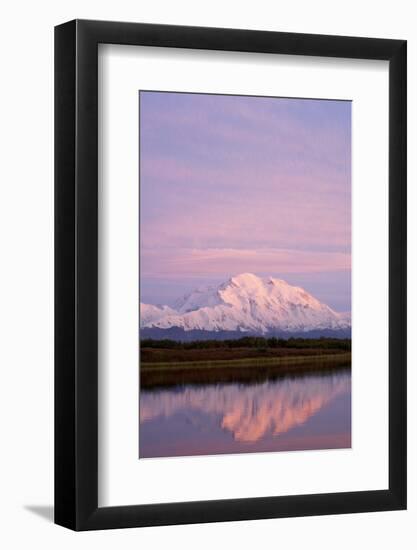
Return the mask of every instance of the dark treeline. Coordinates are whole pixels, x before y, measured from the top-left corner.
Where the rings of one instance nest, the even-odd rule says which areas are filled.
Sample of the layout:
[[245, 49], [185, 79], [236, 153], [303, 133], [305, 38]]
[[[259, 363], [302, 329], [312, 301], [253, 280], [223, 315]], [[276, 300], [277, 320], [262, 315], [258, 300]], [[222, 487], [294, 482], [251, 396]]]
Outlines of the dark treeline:
[[328, 338], [324, 337], [315, 339], [307, 338], [292, 338], [286, 339], [273, 337], [268, 338], [253, 336], [247, 336], [239, 339], [221, 340], [198, 340], [190, 342], [184, 342], [167, 339], [158, 340], [152, 339], [145, 339], [141, 340], [141, 348], [168, 349], [177, 349], [186, 350], [199, 349], [242, 348], [270, 349], [279, 348], [306, 349], [333, 349], [338, 350], [351, 351], [351, 339]]

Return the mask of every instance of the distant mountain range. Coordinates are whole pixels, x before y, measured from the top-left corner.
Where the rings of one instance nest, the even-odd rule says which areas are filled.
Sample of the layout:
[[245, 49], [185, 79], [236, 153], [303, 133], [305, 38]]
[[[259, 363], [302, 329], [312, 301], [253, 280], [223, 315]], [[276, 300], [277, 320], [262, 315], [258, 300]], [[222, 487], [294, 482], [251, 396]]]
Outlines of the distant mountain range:
[[289, 284], [283, 280], [270, 277], [262, 278], [250, 273], [245, 273], [233, 277], [220, 285], [196, 289], [176, 302], [175, 307], [140, 304], [140, 324], [142, 337], [167, 338], [190, 340], [201, 338], [233, 338], [248, 335], [273, 335], [285, 337], [294, 336], [317, 337], [321, 336], [350, 337], [351, 329], [351, 320], [350, 313], [340, 313], [336, 312], [303, 289]]

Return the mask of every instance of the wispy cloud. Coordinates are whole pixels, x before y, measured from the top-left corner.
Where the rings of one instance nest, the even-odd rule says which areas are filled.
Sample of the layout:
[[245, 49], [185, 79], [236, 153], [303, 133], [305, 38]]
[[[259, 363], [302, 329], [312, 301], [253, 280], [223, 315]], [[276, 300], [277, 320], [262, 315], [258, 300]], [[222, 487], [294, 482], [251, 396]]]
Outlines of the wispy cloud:
[[141, 272], [143, 276], [148, 277], [156, 276], [170, 278], [185, 277], [205, 277], [209, 275], [220, 277], [250, 271], [261, 273], [291, 273], [343, 271], [350, 269], [350, 254], [334, 252], [317, 252], [283, 249], [223, 249], [143, 249], [141, 255]]

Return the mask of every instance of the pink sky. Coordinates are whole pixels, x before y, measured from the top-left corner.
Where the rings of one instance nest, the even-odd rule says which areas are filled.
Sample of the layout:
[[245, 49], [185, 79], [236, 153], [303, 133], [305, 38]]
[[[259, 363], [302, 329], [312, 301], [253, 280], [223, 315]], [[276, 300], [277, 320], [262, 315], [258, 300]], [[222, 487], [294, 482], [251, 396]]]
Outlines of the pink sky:
[[141, 205], [140, 244], [142, 302], [170, 303], [180, 294], [204, 282], [218, 282], [242, 271], [281, 277], [292, 283], [301, 284], [319, 298], [339, 310], [350, 310], [351, 191], [351, 102], [342, 101], [308, 100], [191, 94], [140, 92], [140, 171]]

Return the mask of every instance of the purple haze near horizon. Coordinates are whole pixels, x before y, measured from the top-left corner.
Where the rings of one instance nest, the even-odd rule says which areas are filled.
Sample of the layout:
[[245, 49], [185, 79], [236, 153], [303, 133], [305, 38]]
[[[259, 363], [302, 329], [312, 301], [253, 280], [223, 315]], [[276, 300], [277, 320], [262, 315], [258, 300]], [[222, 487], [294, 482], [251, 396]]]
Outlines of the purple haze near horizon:
[[154, 92], [140, 92], [140, 185], [141, 205], [140, 240], [141, 302], [172, 305], [179, 296], [199, 286], [223, 282], [231, 276], [244, 272], [281, 278], [302, 287], [338, 311], [351, 310], [351, 103], [346, 101], [313, 100]]

